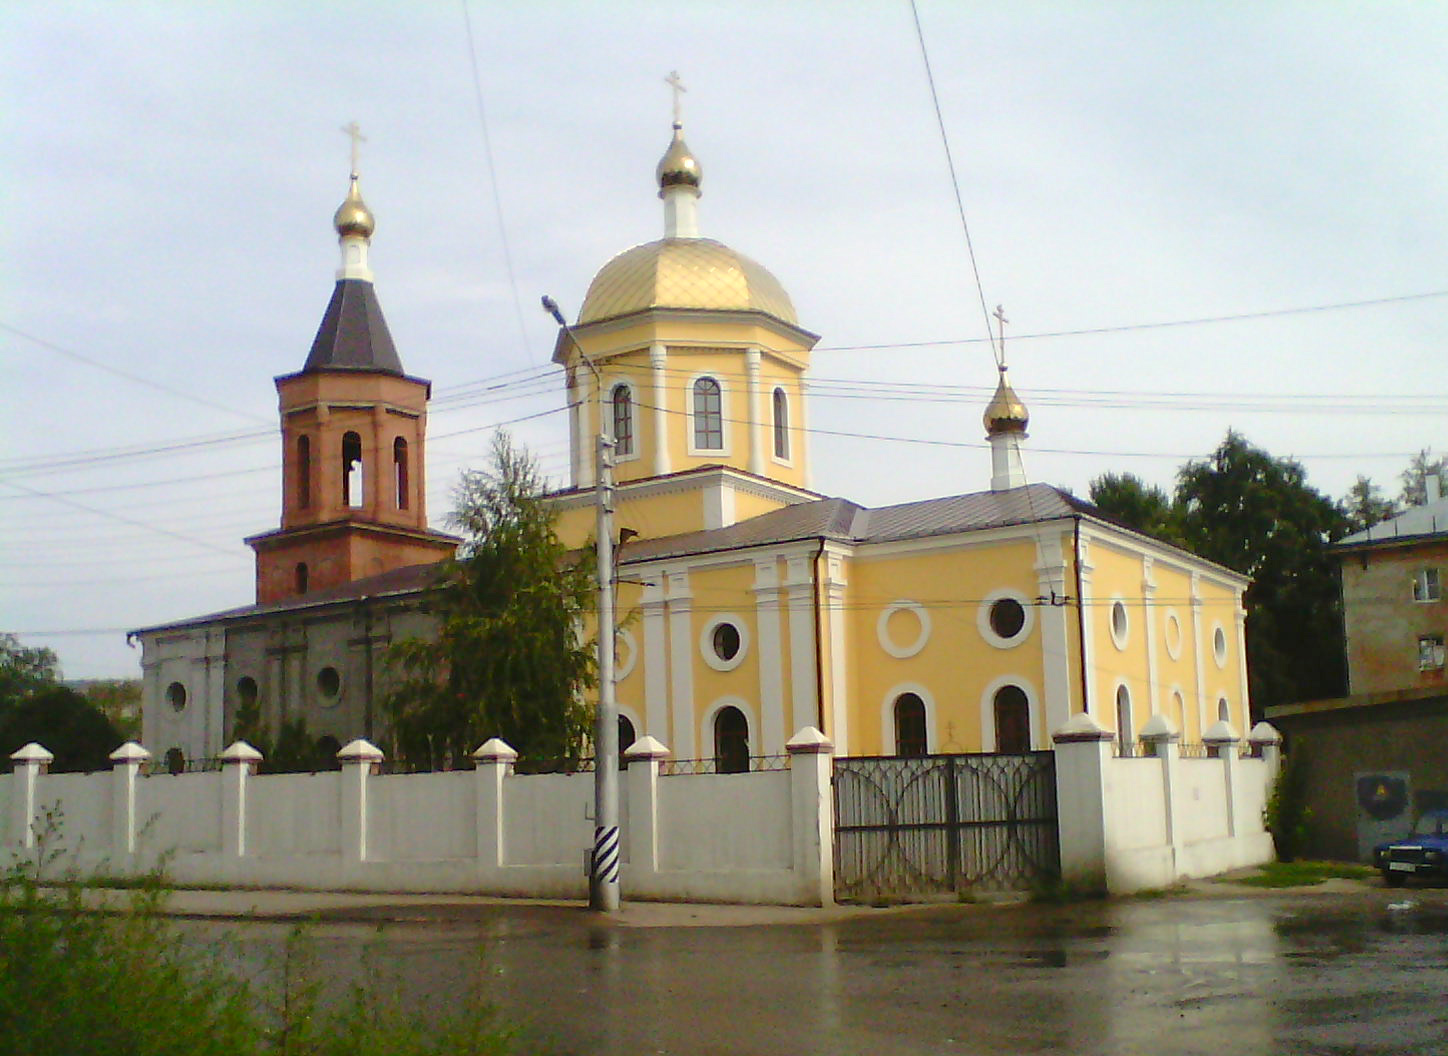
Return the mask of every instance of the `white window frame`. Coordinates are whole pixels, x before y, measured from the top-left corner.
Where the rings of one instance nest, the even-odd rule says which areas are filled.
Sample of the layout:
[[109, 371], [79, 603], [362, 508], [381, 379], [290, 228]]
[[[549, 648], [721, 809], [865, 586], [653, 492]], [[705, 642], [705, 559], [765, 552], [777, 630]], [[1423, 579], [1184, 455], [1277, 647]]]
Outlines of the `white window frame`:
[[1418, 668], [1420, 672], [1442, 670], [1445, 666], [1445, 647], [1444, 636], [1440, 634], [1424, 634], [1418, 636]]
[[1441, 579], [1439, 569], [1435, 567], [1420, 569], [1413, 576], [1413, 601], [1421, 604], [1434, 603], [1442, 600]]
[[637, 460], [641, 455], [642, 444], [640, 432], [641, 416], [639, 412], [640, 406], [637, 395], [638, 389], [632, 378], [626, 377], [610, 378], [605, 410], [611, 436], [613, 434], [616, 422], [614, 415], [614, 405], [615, 395], [620, 388], [627, 392], [630, 404], [632, 435], [632, 451], [626, 455], [618, 452], [617, 437], [613, 436], [615, 444], [615, 462], [619, 463]]
[[[994, 648], [1003, 650], [1016, 648], [1029, 639], [1034, 628], [1035, 616], [1035, 607], [1032, 599], [1023, 592], [1009, 588], [1002, 588], [987, 593], [977, 609], [977, 628], [983, 639]], [[1003, 638], [996, 633], [990, 622], [991, 607], [997, 602], [1005, 599], [1012, 599], [1021, 605], [1025, 614], [1025, 620], [1020, 631], [1013, 638]]]
[[[795, 446], [793, 434], [794, 428], [792, 424], [794, 416], [794, 410], [788, 389], [782, 384], [776, 384], [771, 387], [769, 397], [770, 426], [769, 437], [770, 459], [777, 464], [793, 467]], [[783, 431], [785, 455], [781, 457], [777, 452], [777, 439], [779, 428], [775, 405], [776, 394], [783, 396], [785, 418]]]
[[[732, 431], [729, 411], [731, 392], [729, 386], [714, 372], [701, 372], [690, 377], [685, 391], [686, 427], [687, 432], [686, 439], [688, 454], [693, 457], [710, 458], [728, 458], [732, 453]], [[695, 410], [695, 384], [705, 378], [714, 381], [720, 388], [720, 422], [722, 443], [720, 448], [701, 448], [696, 445]]]

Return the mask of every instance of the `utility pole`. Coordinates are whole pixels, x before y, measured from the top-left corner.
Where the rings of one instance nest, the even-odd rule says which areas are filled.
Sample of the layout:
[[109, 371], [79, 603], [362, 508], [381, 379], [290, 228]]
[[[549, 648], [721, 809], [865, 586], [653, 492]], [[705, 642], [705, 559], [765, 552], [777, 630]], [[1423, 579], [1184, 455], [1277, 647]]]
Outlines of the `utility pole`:
[[599, 697], [594, 726], [595, 788], [595, 829], [590, 861], [589, 897], [590, 909], [610, 914], [619, 910], [618, 737], [618, 715], [614, 680], [615, 652], [613, 508], [614, 443], [603, 396], [603, 376], [587, 357], [554, 300], [544, 295], [542, 305], [568, 337], [578, 355], [594, 374], [598, 423], [596, 446], [596, 488], [595, 493], [598, 597], [597, 606], [597, 658], [599, 682]]

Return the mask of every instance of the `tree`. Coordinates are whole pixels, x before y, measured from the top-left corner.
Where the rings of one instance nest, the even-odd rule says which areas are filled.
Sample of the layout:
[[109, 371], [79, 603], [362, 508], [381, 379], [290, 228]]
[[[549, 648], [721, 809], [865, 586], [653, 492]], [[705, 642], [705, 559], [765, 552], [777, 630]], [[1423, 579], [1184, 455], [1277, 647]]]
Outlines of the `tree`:
[[434, 605], [440, 621], [435, 639], [410, 639], [392, 645], [386, 657], [397, 681], [387, 698], [396, 755], [415, 765], [464, 758], [489, 737], [501, 737], [527, 758], [576, 759], [583, 749], [591, 712], [581, 695], [596, 682], [594, 656], [582, 636], [583, 617], [593, 606], [594, 568], [590, 553], [569, 554], [556, 537], [554, 510], [542, 501], [542, 477], [533, 459], [501, 432], [494, 437], [489, 470], [464, 472], [456, 492], [457, 508], [450, 521], [465, 538], [457, 558], [446, 563]]
[[48, 648], [23, 646], [14, 634], [0, 632], [0, 712], [32, 692], [55, 684], [59, 677], [59, 664], [55, 653]]
[[0, 758], [8, 767], [10, 754], [31, 741], [38, 742], [54, 755], [53, 771], [94, 771], [108, 769], [111, 765], [108, 757], [122, 742], [122, 738], [107, 718], [82, 695], [65, 686], [51, 685], [28, 695], [5, 711], [0, 718]]
[[1408, 466], [1401, 474], [1402, 489], [1400, 495], [1400, 502], [1405, 507], [1424, 505], [1428, 501], [1427, 478], [1430, 474], [1439, 478], [1441, 494], [1441, 483], [1448, 472], [1448, 456], [1433, 458], [1430, 448], [1423, 448], [1412, 457]]
[[142, 683], [140, 679], [104, 679], [75, 684], [87, 700], [104, 714], [124, 739], [136, 739], [140, 736], [141, 724]]
[[1307, 484], [1303, 466], [1291, 458], [1275, 458], [1231, 430], [1209, 459], [1189, 462], [1179, 472], [1176, 496], [1186, 545], [1200, 555], [1253, 578], [1243, 600], [1247, 611], [1246, 633], [1252, 701], [1256, 714], [1268, 706], [1340, 694], [1345, 688], [1342, 622], [1336, 565], [1327, 548], [1347, 531], [1347, 521], [1334, 503]]
[[1358, 532], [1397, 515], [1398, 509], [1393, 501], [1384, 497], [1380, 487], [1372, 482], [1369, 477], [1359, 474], [1355, 482], [1339, 505], [1339, 509], [1346, 522], [1348, 532]]
[[1172, 542], [1179, 542], [1181, 537], [1178, 511], [1168, 494], [1158, 487], [1146, 484], [1140, 477], [1130, 473], [1106, 473], [1094, 479], [1090, 484], [1089, 498], [1106, 516], [1152, 537]]

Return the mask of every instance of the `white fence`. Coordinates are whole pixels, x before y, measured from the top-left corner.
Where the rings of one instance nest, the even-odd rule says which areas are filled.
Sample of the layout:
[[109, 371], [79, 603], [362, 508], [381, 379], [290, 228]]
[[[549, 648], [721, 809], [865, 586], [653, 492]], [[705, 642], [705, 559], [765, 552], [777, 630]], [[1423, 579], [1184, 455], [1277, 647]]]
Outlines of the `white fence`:
[[[14, 754], [15, 773], [0, 777], [0, 849], [11, 857], [35, 854], [38, 841], [55, 847], [63, 867], [118, 876], [138, 875], [162, 864], [175, 883], [249, 887], [477, 894], [578, 899], [586, 897], [585, 855], [592, 842], [593, 774], [516, 775], [511, 748], [495, 740], [479, 749], [472, 772], [380, 775], [381, 751], [362, 740], [344, 748], [340, 773], [257, 776], [258, 753], [242, 742], [227, 750], [221, 772], [146, 776], [140, 772], [150, 753], [132, 743], [117, 750], [110, 773], [48, 774], [49, 752], [33, 744]], [[1261, 813], [1278, 766], [1280, 737], [1265, 723], [1252, 730], [1253, 757], [1240, 757], [1238, 735], [1224, 722], [1206, 732], [1211, 758], [1182, 758], [1174, 731], [1157, 715], [1142, 732], [1152, 754], [1137, 758], [1113, 758], [1111, 732], [1083, 713], [1055, 733], [1061, 872], [1070, 881], [1119, 893], [1164, 886], [1270, 860], [1273, 849]], [[741, 774], [660, 775], [668, 750], [649, 737], [633, 746], [621, 789], [622, 896], [629, 899], [819, 905], [833, 901], [832, 747], [818, 731], [807, 727], [789, 742], [789, 769]]]
[[[48, 774], [49, 752], [34, 744], [14, 755], [15, 773], [0, 777], [0, 844], [11, 857], [35, 854], [38, 842], [59, 852], [58, 866], [116, 876], [138, 875], [161, 864], [176, 884], [481, 894], [568, 898], [586, 898], [585, 854], [592, 841], [593, 774], [516, 775], [511, 749], [496, 740], [478, 751], [473, 771], [403, 775], [378, 774], [382, 752], [362, 741], [343, 749], [341, 771], [306, 775], [257, 775], [258, 754], [245, 743], [231, 746], [220, 772], [142, 776], [149, 753], [132, 743], [116, 751], [110, 773]], [[648, 738], [631, 753], [621, 789], [622, 894], [633, 899], [820, 905], [832, 901], [830, 742], [808, 728], [789, 742], [789, 769], [760, 773], [660, 776], [667, 749]]]
[[1119, 893], [1170, 886], [1188, 878], [1204, 877], [1272, 860], [1274, 847], [1263, 821], [1263, 809], [1280, 763], [1280, 735], [1267, 723], [1260, 723], [1250, 732], [1251, 756], [1240, 756], [1241, 737], [1224, 721], [1204, 733], [1207, 758], [1182, 758], [1176, 733], [1162, 716], [1155, 716], [1141, 732], [1150, 755], [1121, 758], [1113, 757], [1113, 735], [1090, 716], [1080, 713], [1055, 734], [1062, 875], [1070, 881]]

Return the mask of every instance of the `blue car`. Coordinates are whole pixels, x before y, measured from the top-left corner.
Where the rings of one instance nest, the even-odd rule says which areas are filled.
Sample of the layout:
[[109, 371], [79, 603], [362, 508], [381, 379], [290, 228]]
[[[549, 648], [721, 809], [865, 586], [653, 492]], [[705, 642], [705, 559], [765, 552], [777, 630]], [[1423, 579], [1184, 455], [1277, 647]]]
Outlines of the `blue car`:
[[1374, 847], [1374, 864], [1381, 872], [1388, 887], [1401, 887], [1409, 877], [1426, 877], [1439, 880], [1448, 880], [1448, 808], [1435, 808], [1424, 811], [1418, 818], [1411, 833], [1403, 838]]

